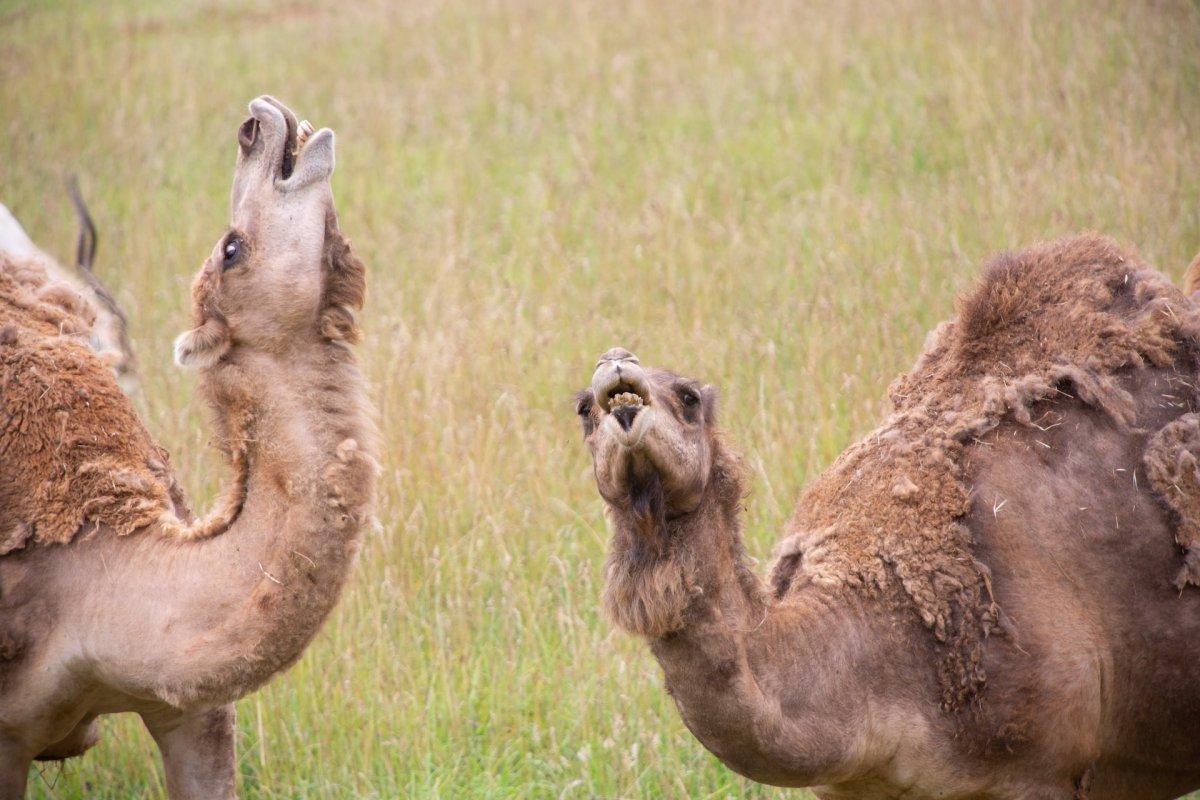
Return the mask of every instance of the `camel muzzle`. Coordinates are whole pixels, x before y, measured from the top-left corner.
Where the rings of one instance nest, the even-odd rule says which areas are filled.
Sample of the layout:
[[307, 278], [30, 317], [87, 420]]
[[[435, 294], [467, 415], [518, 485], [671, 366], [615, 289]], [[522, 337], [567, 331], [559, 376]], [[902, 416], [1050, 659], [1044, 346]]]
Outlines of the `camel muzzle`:
[[270, 181], [280, 192], [292, 192], [327, 178], [332, 174], [334, 163], [333, 132], [326, 128], [317, 130], [306, 120], [300, 121], [288, 107], [273, 97], [263, 95], [251, 102], [249, 108], [251, 116], [238, 130], [239, 155], [235, 178], [235, 200], [245, 192], [253, 177]]
[[622, 348], [613, 348], [600, 357], [592, 381], [592, 392], [596, 402], [603, 411], [617, 415], [618, 421], [626, 431], [643, 407], [651, 405], [651, 394], [648, 376], [635, 355]]

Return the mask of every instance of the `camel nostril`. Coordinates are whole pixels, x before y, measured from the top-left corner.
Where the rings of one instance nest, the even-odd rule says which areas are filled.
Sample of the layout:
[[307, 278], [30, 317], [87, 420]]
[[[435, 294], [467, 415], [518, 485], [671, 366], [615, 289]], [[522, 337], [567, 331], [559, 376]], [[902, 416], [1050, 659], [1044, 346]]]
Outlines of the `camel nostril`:
[[613, 410], [612, 414], [624, 431], [628, 432], [631, 428], [637, 416], [643, 408], [639, 405], [621, 405]]
[[614, 347], [602, 354], [596, 366], [598, 366], [607, 362], [614, 362], [628, 361], [635, 364], [641, 363], [634, 354], [624, 348]]

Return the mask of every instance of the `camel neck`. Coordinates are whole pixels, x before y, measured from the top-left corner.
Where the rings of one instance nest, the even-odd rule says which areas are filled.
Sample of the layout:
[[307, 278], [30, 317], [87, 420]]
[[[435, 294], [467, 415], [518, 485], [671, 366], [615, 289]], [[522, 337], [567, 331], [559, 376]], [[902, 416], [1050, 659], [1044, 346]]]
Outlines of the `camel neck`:
[[767, 614], [763, 587], [745, 562], [736, 508], [702, 508], [693, 514], [671, 523], [671, 537], [680, 543], [676, 557], [690, 584], [690, 597], [679, 628], [648, 639], [651, 650], [663, 670], [666, 684], [685, 722], [701, 742], [732, 768], [758, 766], [766, 762], [755, 736], [746, 734], [756, 726], [748, 723], [763, 716], [772, 705], [764, 695], [751, 660], [752, 640]]
[[753, 625], [750, 619], [764, 608], [764, 589], [745, 563], [739, 517], [743, 491], [738, 462], [716, 444], [711, 474], [697, 508], [675, 517], [669, 516], [660, 490], [632, 491], [628, 505], [610, 505], [614, 536], [606, 567], [605, 606], [616, 623], [627, 631], [653, 639], [679, 630], [698, 613], [715, 604], [723, 614]]
[[[784, 715], [771, 672], [780, 653], [769, 645], [772, 640], [785, 637], [790, 652], [806, 653], [806, 634], [799, 616], [782, 613], [767, 601], [767, 588], [746, 563], [740, 531], [741, 486], [733, 469], [722, 474], [694, 512], [665, 523], [660, 536], [671, 545], [659, 563], [653, 565], [635, 545], [623, 553], [621, 543], [637, 542], [620, 530], [621, 516], [618, 512], [616, 546], [610, 557], [606, 599], [617, 622], [628, 628], [640, 620], [670, 618], [675, 622], [661, 630], [634, 630], [645, 636], [664, 673], [667, 686], [688, 728], [711, 751], [733, 769], [758, 781], [786, 784], [799, 776], [809, 780], [819, 775], [838, 755], [812, 730]], [[677, 613], [645, 613], [656, 605], [678, 604]], [[634, 603], [624, 614], [613, 607], [617, 594]], [[625, 580], [617, 579], [617, 565], [629, 565]], [[628, 578], [640, 575], [639, 590], [633, 589]], [[683, 592], [672, 589], [677, 580]]]
[[808, 786], [821, 784], [844, 759], [843, 731], [833, 731], [819, 716], [797, 713], [797, 707], [813, 704], [813, 698], [804, 696], [805, 688], [824, 682], [819, 666], [809, 661], [819, 653], [801, 615], [791, 615], [775, 607], [758, 605], [734, 580], [721, 587], [713, 597], [701, 597], [693, 603], [687, 623], [680, 630], [650, 640], [650, 649], [663, 670], [666, 686], [687, 727], [706, 748], [732, 769], [755, 781], [777, 785]]
[[286, 367], [263, 356], [246, 357], [221, 366], [204, 378], [203, 390], [214, 407], [219, 435], [234, 464], [235, 480], [245, 484], [235, 517], [223, 532], [211, 538], [176, 546], [186, 569], [215, 576], [205, 596], [190, 598], [205, 609], [183, 609], [182, 618], [209, 621], [178, 644], [190, 651], [213, 655], [201, 671], [177, 676], [177, 686], [164, 688], [175, 703], [223, 701], [245, 694], [296, 660], [334, 605], [356, 555], [361, 534], [370, 512], [376, 468], [373, 456], [373, 430], [358, 369], [343, 347], [325, 344], [304, 360], [290, 359]]

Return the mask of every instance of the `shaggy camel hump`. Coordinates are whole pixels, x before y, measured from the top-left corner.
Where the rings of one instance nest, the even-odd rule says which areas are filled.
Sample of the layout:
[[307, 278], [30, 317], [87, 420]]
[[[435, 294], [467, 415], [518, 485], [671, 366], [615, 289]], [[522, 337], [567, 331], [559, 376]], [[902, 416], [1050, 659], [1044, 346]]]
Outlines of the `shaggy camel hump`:
[[61, 284], [64, 291], [70, 289], [76, 294], [71, 303], [88, 320], [90, 345], [101, 355], [118, 376], [118, 381], [124, 391], [134, 393], [138, 387], [136, 359], [128, 338], [128, 320], [112, 294], [94, 272], [97, 243], [96, 227], [73, 177], [68, 180], [68, 190], [80, 224], [74, 272], [68, 272], [51, 256], [36, 245], [7, 207], [0, 203], [0, 260], [8, 259], [14, 266], [20, 263], [19, 272], [36, 279], [38, 283], [49, 281]]
[[[1135, 400], [1121, 380], [1131, 372], [1153, 366], [1180, 374], [1191, 388], [1200, 347], [1200, 315], [1175, 285], [1108, 238], [1090, 235], [1064, 239], [998, 257], [987, 265], [980, 283], [961, 300], [958, 316], [934, 330], [912, 371], [898, 378], [888, 390], [894, 409], [883, 425], [849, 448], [805, 493], [779, 547], [770, 583], [779, 599], [807, 582], [834, 591], [867, 593], [914, 611], [939, 644], [938, 674], [945, 709], [960, 709], [985, 683], [981, 644], [988, 635], [1002, 630], [987, 567], [976, 558], [971, 531], [964, 522], [971, 509], [972, 487], [965, 468], [966, 457], [983, 436], [1008, 419], [1034, 430], [1043, 422], [1032, 413], [1037, 404], [1073, 397], [1105, 413], [1124, 430], [1138, 426]], [[1171, 441], [1200, 442], [1200, 432], [1190, 438], [1185, 430]]]
[[0, 472], [6, 478], [0, 486], [0, 556], [33, 542], [68, 543], [82, 530], [89, 532], [104, 524], [123, 536], [160, 521], [175, 520], [172, 498], [173, 482], [165, 452], [150, 438], [108, 365], [86, 344], [92, 321], [90, 308], [70, 286], [48, 280], [44, 271], [34, 263], [0, 258]]

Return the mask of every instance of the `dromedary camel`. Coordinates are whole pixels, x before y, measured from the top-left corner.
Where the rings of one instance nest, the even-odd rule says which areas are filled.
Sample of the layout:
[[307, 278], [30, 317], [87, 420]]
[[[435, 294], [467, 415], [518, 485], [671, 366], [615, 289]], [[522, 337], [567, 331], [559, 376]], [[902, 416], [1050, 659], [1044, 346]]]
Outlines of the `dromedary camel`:
[[716, 427], [714, 389], [667, 371], [643, 367], [630, 352], [618, 348], [603, 355], [578, 408], [613, 531], [603, 602], [617, 625], [648, 640], [686, 725], [725, 765], [754, 780], [785, 786], [810, 786], [826, 798], [1170, 798], [1200, 786], [1200, 500], [1200, 401], [1195, 380], [1200, 348], [1200, 311], [1162, 276], [1106, 239], [1088, 235], [997, 258], [953, 319], [934, 331], [915, 367], [890, 387], [894, 410], [879, 428], [848, 449], [800, 500], [765, 582], [745, 562], [739, 521], [745, 490], [742, 466]]
[[165, 456], [149, 437], [107, 368], [79, 338], [87, 333], [70, 308], [57, 304], [27, 278], [0, 268], [0, 468], [8, 478], [0, 490], [0, 742], [0, 798], [21, 798], [31, 760], [63, 758], [81, 753], [95, 741], [97, 715], [131, 711], [140, 714], [161, 750], [171, 798], [232, 798], [235, 778], [233, 703], [296, 661], [334, 604], [356, 554], [371, 502], [376, 471], [373, 428], [358, 368], [347, 345], [359, 337], [353, 314], [364, 298], [364, 270], [338, 229], [329, 180], [334, 164], [333, 133], [324, 129], [300, 141], [295, 116], [278, 102], [264, 96], [250, 104], [251, 118], [242, 125], [232, 196], [232, 224], [198, 274], [193, 289], [195, 327], [176, 341], [177, 360], [199, 368], [201, 392], [213, 410], [221, 442], [235, 477], [216, 513], [194, 523], [182, 503]]
[[0, 256], [9, 262], [10, 270], [27, 269], [45, 286], [57, 292], [74, 291], [79, 298], [66, 300], [79, 315], [90, 321], [90, 341], [92, 346], [112, 367], [123, 390], [130, 394], [137, 390], [136, 362], [128, 337], [126, 317], [109, 291], [98, 278], [93, 270], [97, 243], [95, 226], [73, 178], [67, 186], [80, 223], [75, 273], [68, 272], [52, 257], [35, 244], [6, 206], [0, 203]]

